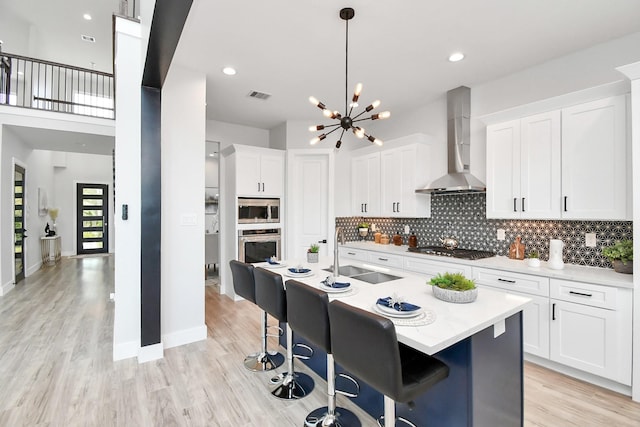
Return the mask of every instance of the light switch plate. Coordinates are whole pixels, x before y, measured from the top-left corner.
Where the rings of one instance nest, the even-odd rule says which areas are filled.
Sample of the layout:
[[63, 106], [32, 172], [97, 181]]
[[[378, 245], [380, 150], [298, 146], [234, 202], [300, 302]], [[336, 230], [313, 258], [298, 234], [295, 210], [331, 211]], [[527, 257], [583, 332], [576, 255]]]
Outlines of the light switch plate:
[[503, 229], [497, 229], [497, 240], [502, 241], [504, 241], [506, 237], [505, 236], [505, 230]]
[[597, 245], [597, 237], [596, 233], [585, 233], [585, 246], [588, 247], [596, 247]]
[[410, 234], [410, 229], [409, 225], [405, 225], [404, 228], [404, 234]]

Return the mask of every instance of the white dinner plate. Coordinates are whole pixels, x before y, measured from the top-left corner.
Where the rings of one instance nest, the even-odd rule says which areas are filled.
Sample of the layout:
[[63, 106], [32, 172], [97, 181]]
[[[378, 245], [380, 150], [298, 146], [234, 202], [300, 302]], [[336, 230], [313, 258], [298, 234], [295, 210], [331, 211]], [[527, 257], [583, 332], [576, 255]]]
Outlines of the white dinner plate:
[[330, 287], [322, 283], [321, 283], [319, 288], [324, 291], [328, 293], [339, 293], [346, 292], [350, 291], [353, 287], [353, 285], [348, 286], [346, 287], [336, 288]]
[[289, 277], [293, 277], [300, 278], [309, 277], [315, 274], [312, 270], [308, 272], [304, 273], [295, 273], [288, 270], [290, 269], [287, 269], [284, 274]]
[[374, 304], [374, 308], [378, 313], [383, 314], [390, 317], [405, 318], [416, 317], [422, 312], [422, 308], [413, 311], [409, 311], [401, 312], [403, 311], [398, 311], [390, 307], [379, 305], [381, 304]]

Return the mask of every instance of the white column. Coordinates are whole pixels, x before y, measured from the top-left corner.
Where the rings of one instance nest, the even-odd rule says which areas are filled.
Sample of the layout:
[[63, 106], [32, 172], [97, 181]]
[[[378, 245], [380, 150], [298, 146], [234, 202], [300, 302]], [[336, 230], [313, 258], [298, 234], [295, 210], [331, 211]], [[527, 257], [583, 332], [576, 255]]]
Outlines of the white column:
[[[141, 147], [141, 83], [142, 61], [140, 24], [120, 17], [116, 17], [115, 44], [116, 113], [115, 162], [114, 250], [116, 267], [114, 277], [115, 287], [114, 334], [113, 359], [118, 360], [137, 356], [140, 348], [140, 286], [141, 194], [140, 159]], [[128, 219], [123, 219], [123, 205], [128, 205]]]
[[[632, 162], [632, 189], [640, 188], [640, 62], [630, 64], [616, 68], [631, 80], [631, 113], [629, 116], [631, 120]], [[633, 335], [632, 400], [640, 402], [640, 260], [637, 256], [634, 260], [634, 273]], [[632, 192], [633, 196], [633, 218], [634, 228], [633, 233], [634, 251], [636, 254], [640, 252], [640, 199], [633, 190]]]

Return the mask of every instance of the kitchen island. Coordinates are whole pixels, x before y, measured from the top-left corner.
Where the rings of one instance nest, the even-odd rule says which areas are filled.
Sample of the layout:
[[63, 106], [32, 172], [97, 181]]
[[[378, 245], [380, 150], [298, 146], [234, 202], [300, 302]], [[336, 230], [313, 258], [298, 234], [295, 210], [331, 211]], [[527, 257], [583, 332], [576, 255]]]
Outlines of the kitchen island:
[[[342, 259], [341, 267], [349, 265], [394, 275], [397, 279], [375, 284], [368, 283], [353, 277], [339, 276], [338, 281], [351, 283], [350, 291], [342, 293], [329, 293], [330, 299], [338, 298], [351, 305], [375, 312], [374, 306], [378, 298], [396, 295], [423, 308], [425, 321], [412, 324], [404, 319], [394, 320], [399, 341], [448, 363], [451, 375], [415, 400], [415, 408], [397, 403], [397, 414], [412, 420], [418, 425], [443, 426], [523, 426], [523, 363], [522, 340], [522, 311], [529, 301], [527, 298], [489, 289], [480, 288], [476, 302], [468, 304], [452, 304], [437, 299], [433, 296], [426, 277], [403, 271], [397, 271]], [[319, 288], [320, 282], [330, 274], [325, 269], [332, 263], [328, 257], [321, 257], [319, 264], [294, 261], [284, 261], [289, 267], [302, 265], [313, 270], [308, 277], [292, 277], [286, 268], [273, 268], [273, 271], [282, 273], [286, 281], [291, 278]], [[376, 418], [383, 412], [383, 400], [380, 394], [360, 381], [361, 390], [354, 402]], [[321, 376], [326, 376], [326, 364], [321, 352], [316, 347], [314, 357], [305, 362]], [[338, 380], [337, 388], [348, 388], [348, 383]], [[294, 341], [308, 343], [296, 337], [294, 332]], [[256, 266], [272, 268], [265, 263]], [[341, 372], [341, 368], [337, 366], [336, 372]]]

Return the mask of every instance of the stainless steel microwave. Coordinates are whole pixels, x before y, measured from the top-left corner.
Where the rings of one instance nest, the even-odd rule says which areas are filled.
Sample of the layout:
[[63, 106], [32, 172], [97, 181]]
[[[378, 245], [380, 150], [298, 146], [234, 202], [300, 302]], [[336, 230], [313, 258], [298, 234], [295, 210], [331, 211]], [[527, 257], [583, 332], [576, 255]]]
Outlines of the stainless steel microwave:
[[238, 224], [265, 223], [276, 223], [280, 222], [280, 199], [276, 198], [238, 198]]

